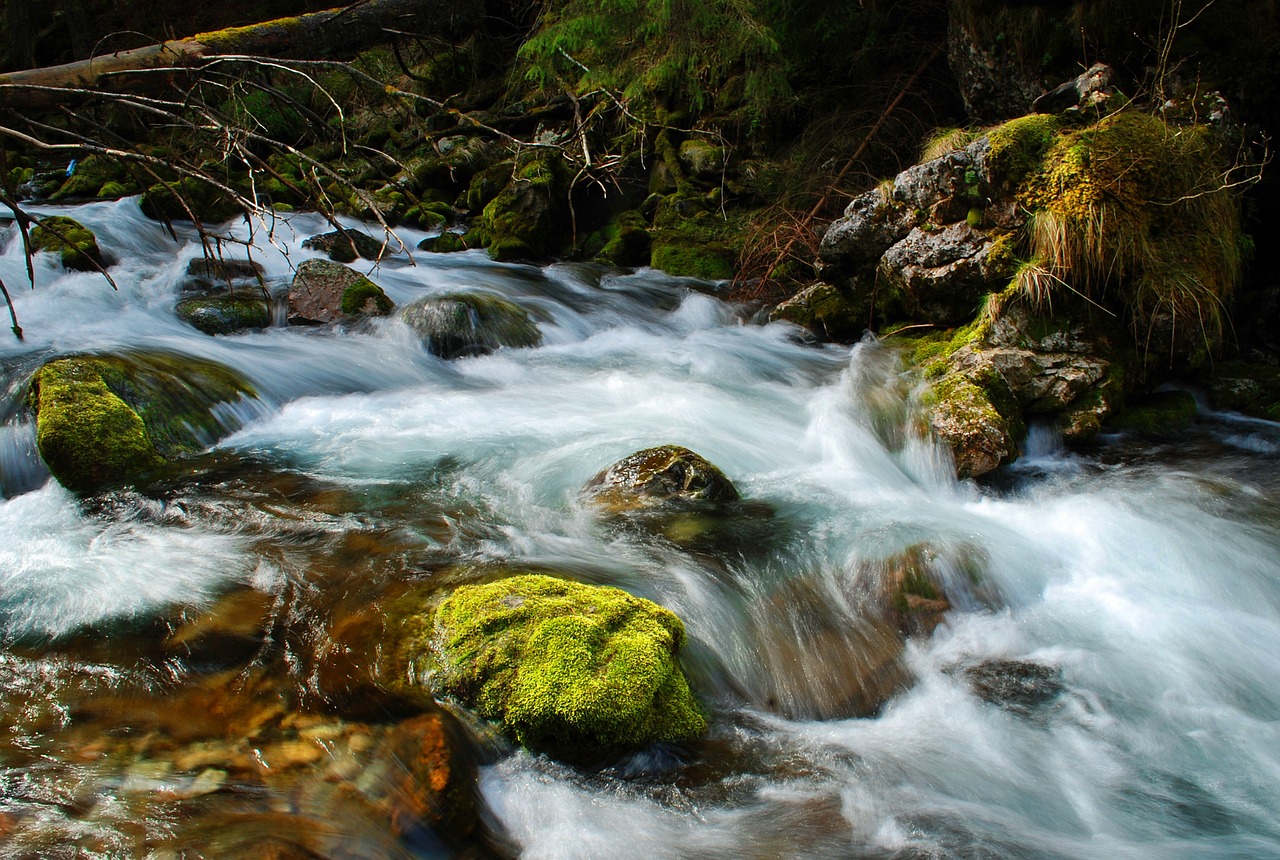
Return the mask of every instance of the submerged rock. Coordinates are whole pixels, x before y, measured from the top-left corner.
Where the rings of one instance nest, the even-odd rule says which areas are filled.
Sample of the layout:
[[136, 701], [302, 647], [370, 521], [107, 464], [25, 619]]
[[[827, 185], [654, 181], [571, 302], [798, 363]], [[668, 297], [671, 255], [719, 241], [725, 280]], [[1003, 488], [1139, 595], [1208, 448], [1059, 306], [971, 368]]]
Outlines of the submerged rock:
[[671, 611], [615, 588], [581, 584], [545, 576], [528, 574], [456, 589], [406, 642], [412, 663], [425, 662], [433, 690], [463, 702], [525, 746], [575, 758], [591, 757], [663, 742], [692, 742], [706, 731], [706, 720], [675, 657], [686, 639], [683, 624]]
[[222, 287], [245, 282], [260, 282], [264, 274], [262, 265], [253, 260], [202, 256], [193, 259], [188, 263], [181, 289], [185, 292], [208, 292]]
[[394, 305], [379, 286], [353, 269], [336, 262], [312, 259], [299, 265], [288, 294], [288, 323], [292, 325], [321, 325], [340, 321], [352, 317], [389, 314]]
[[428, 351], [445, 359], [488, 354], [502, 347], [515, 348], [532, 347], [541, 344], [541, 334], [525, 310], [518, 305], [500, 297], [479, 293], [454, 293], [421, 300], [405, 308], [402, 318], [421, 338]]
[[54, 360], [44, 365], [33, 377], [31, 399], [36, 412], [37, 442], [42, 457], [60, 483], [72, 490], [89, 491], [137, 481], [165, 463], [197, 451], [215, 441], [227, 429], [214, 407], [256, 395], [251, 385], [236, 373], [215, 363], [190, 357], [159, 353], [131, 353], [114, 356], [78, 356]]
[[859, 614], [837, 595], [825, 592], [818, 578], [801, 577], [788, 582], [752, 607], [749, 630], [758, 676], [750, 691], [757, 705], [791, 719], [838, 719], [872, 716], [891, 698], [907, 686], [911, 678], [902, 659], [905, 645], [903, 634], [875, 608]]
[[986, 661], [963, 668], [963, 675], [980, 699], [1019, 715], [1028, 716], [1052, 703], [1067, 690], [1061, 679], [1061, 671], [1057, 668], [1026, 660], [997, 660]]
[[81, 271], [95, 271], [104, 266], [104, 259], [93, 232], [76, 220], [63, 216], [50, 216], [41, 219], [30, 233], [32, 251], [46, 251], [58, 253], [63, 266], [69, 269]]

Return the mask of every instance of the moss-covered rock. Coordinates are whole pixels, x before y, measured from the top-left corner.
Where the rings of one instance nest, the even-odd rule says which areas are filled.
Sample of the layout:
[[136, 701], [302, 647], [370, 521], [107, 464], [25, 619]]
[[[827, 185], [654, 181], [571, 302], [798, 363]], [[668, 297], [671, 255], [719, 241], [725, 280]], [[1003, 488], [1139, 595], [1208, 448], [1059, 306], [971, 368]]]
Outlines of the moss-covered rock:
[[260, 329], [268, 327], [271, 321], [270, 304], [262, 295], [242, 292], [219, 295], [193, 297], [180, 301], [175, 308], [176, 315], [183, 321], [204, 333], [212, 335], [229, 334], [248, 329]]
[[105, 384], [99, 370], [91, 360], [65, 359], [46, 364], [35, 376], [32, 394], [37, 417], [37, 444], [42, 457], [56, 479], [70, 490], [90, 491], [135, 480], [165, 463], [148, 437], [142, 418]]
[[701, 243], [697, 238], [669, 231], [664, 231], [654, 238], [651, 256], [651, 266], [672, 275], [697, 278], [705, 280], [718, 281], [731, 279], [735, 272], [736, 252], [726, 244], [719, 242]]
[[429, 352], [446, 359], [488, 354], [501, 347], [516, 348], [533, 347], [541, 343], [541, 333], [523, 308], [503, 298], [483, 293], [454, 293], [423, 299], [405, 308], [402, 319], [418, 333]]
[[638, 211], [628, 210], [598, 232], [599, 250], [593, 252], [596, 260], [609, 265], [635, 267], [649, 264], [651, 251], [651, 238], [643, 217]]
[[454, 253], [469, 250], [470, 247], [463, 235], [451, 232], [444, 232], [439, 235], [425, 238], [418, 243], [417, 249], [432, 253]]
[[428, 666], [431, 685], [439, 694], [455, 697], [483, 717], [495, 721], [516, 741], [528, 747], [579, 758], [638, 748], [656, 742], [686, 742], [698, 739], [706, 730], [706, 721], [675, 657], [686, 639], [683, 625], [674, 613], [615, 588], [585, 585], [541, 575], [516, 575], [489, 584], [460, 587], [441, 603], [432, 622], [408, 638], [408, 651]]
[[[53, 201], [59, 201], [98, 197], [117, 197], [136, 190], [121, 162], [95, 155], [90, 155], [76, 163], [74, 170], [67, 176], [66, 181], [49, 197]], [[104, 193], [109, 185], [128, 190], [118, 194], [112, 193]]]
[[595, 508], [610, 513], [621, 513], [659, 508], [692, 509], [722, 505], [738, 501], [740, 497], [736, 488], [720, 469], [696, 453], [681, 446], [668, 445], [641, 450], [626, 457], [594, 476], [584, 488], [584, 499]]
[[958, 477], [964, 478], [980, 476], [1017, 457], [1017, 445], [1025, 429], [1020, 415], [1002, 379], [992, 374], [975, 377], [954, 370], [931, 382], [925, 392], [924, 402], [929, 414], [930, 425], [935, 435], [947, 445], [953, 456]]
[[804, 327], [821, 340], [849, 343], [856, 342], [869, 326], [868, 308], [858, 306], [849, 295], [826, 283], [819, 283], [811, 285], [775, 307], [770, 314], [770, 319], [788, 321]]
[[494, 259], [502, 261], [545, 259], [563, 250], [569, 239], [568, 180], [562, 160], [549, 153], [541, 153], [528, 157], [519, 163], [504, 189], [483, 208], [482, 223], [490, 235], [489, 250]]
[[343, 263], [350, 263], [359, 258], [377, 261], [389, 252], [387, 246], [381, 241], [359, 230], [348, 230], [340, 231], [336, 230], [310, 237], [302, 242], [302, 248], [323, 251], [332, 260]]
[[288, 323], [292, 325], [312, 325], [327, 324], [357, 316], [389, 314], [394, 306], [381, 287], [347, 266], [326, 260], [311, 259], [299, 265], [288, 294]]
[[36, 227], [29, 233], [33, 251], [47, 251], [59, 254], [61, 262], [66, 268], [79, 271], [96, 271], [105, 261], [92, 231], [74, 219], [63, 216], [49, 216], [41, 219]]
[[164, 353], [131, 353], [115, 356], [78, 356], [55, 360], [44, 365], [33, 378], [32, 399], [37, 421], [37, 444], [44, 460], [60, 483], [75, 491], [89, 491], [140, 480], [166, 462], [201, 450], [231, 428], [215, 406], [255, 396], [252, 387], [241, 377], [216, 363]]

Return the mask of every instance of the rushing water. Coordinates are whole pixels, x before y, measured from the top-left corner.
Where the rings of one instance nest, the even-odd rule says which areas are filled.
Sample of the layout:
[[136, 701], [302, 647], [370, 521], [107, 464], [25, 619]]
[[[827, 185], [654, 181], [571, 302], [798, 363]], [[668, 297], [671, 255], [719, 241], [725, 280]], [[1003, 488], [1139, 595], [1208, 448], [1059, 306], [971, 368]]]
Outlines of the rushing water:
[[[184, 270], [201, 246], [172, 238], [125, 200], [76, 208], [112, 257], [116, 292], [97, 274], [66, 274], [45, 254], [28, 291], [19, 241], [9, 229], [0, 265], [28, 338], [0, 342], [9, 397], [0, 442], [0, 857], [376, 857], [511, 854], [533, 858], [1280, 858], [1280, 426], [1205, 412], [1192, 430], [1167, 440], [1105, 439], [1090, 453], [1066, 453], [1043, 427], [1033, 431], [1022, 462], [981, 486], [952, 480], [945, 455], [917, 434], [909, 381], [886, 346], [812, 347], [787, 325], [760, 325], [701, 283], [570, 265], [539, 268], [492, 264], [482, 253], [393, 255], [371, 274], [399, 305], [433, 293], [468, 289], [503, 295], [529, 309], [543, 333], [543, 346], [445, 363], [429, 354], [395, 317], [340, 330], [275, 328], [230, 337], [201, 336], [172, 315]], [[499, 563], [558, 570], [579, 579], [621, 586], [676, 610], [690, 632], [685, 668], [713, 715], [710, 739], [693, 750], [654, 750], [600, 769], [576, 768], [505, 747], [471, 722], [484, 830], [459, 844], [393, 836], [386, 820], [353, 803], [387, 723], [319, 708], [314, 678], [336, 622], [406, 583]], [[157, 488], [79, 500], [46, 476], [20, 399], [28, 373], [54, 354], [144, 347], [216, 360], [245, 373], [260, 395], [228, 417], [230, 432], [184, 476]], [[640, 447], [681, 443], [721, 466], [747, 498], [773, 511], [724, 544], [683, 550], [671, 542], [605, 527], [580, 505], [578, 491], [595, 472]], [[889, 559], [923, 545], [952, 602], [943, 625], [906, 641], [891, 699], [872, 717], [850, 718], [849, 680], [886, 645], [866, 611]], [[301, 215], [269, 237], [258, 231], [253, 252], [278, 296], [322, 221]], [[252, 847], [273, 836], [296, 850], [272, 855]]]

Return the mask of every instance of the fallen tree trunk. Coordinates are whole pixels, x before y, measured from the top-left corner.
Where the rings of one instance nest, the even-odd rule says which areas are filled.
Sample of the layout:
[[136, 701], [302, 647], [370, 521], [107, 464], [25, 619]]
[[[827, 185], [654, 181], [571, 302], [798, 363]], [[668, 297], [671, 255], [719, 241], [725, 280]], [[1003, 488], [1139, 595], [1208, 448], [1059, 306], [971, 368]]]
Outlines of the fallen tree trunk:
[[138, 78], [129, 78], [130, 73], [160, 69], [187, 70], [228, 55], [247, 55], [285, 59], [331, 58], [351, 55], [360, 48], [386, 39], [389, 31], [417, 33], [446, 33], [477, 25], [484, 14], [484, 4], [475, 0], [365, 0], [351, 6], [194, 35], [190, 37], [60, 65], [26, 70], [0, 75], [0, 107], [23, 109], [51, 107], [68, 101], [68, 91], [127, 91], [138, 85]]

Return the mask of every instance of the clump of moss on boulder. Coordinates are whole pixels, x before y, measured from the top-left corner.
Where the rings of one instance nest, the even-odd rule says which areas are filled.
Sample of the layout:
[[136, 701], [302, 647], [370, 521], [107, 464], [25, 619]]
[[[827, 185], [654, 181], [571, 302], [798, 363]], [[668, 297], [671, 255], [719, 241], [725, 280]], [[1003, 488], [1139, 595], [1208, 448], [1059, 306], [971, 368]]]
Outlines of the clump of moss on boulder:
[[360, 258], [376, 261], [382, 258], [388, 251], [387, 247], [384, 243], [364, 232], [357, 230], [348, 230], [340, 231], [336, 230], [310, 237], [302, 242], [302, 248], [321, 251], [327, 254], [329, 259], [342, 263], [350, 263]]
[[682, 622], [669, 610], [615, 588], [580, 584], [543, 575], [524, 574], [481, 585], [461, 586], [440, 604], [431, 624], [409, 638], [408, 649], [429, 666], [428, 676], [436, 693], [454, 697], [487, 719], [497, 722], [514, 740], [527, 747], [576, 758], [611, 754], [660, 742], [680, 743], [696, 740], [706, 732], [706, 721], [676, 658], [686, 638]]
[[517, 165], [506, 186], [484, 207], [481, 223], [490, 236], [489, 252], [495, 260], [503, 261], [544, 259], [564, 249], [569, 240], [568, 181], [562, 161], [551, 154], [540, 154], [528, 158]]
[[53, 360], [42, 367], [33, 377], [31, 401], [36, 413], [37, 443], [42, 457], [58, 481], [74, 491], [91, 491], [141, 480], [167, 462], [198, 451], [232, 428], [213, 409], [218, 405], [256, 396], [248, 381], [218, 364], [188, 357], [159, 353], [130, 353], [117, 356], [77, 356]]
[[182, 177], [167, 184], [158, 183], [145, 190], [139, 203], [144, 214], [153, 219], [165, 221], [198, 219], [202, 222], [217, 223], [228, 221], [242, 211], [238, 203], [218, 188], [191, 177]]
[[58, 253], [64, 267], [79, 271], [95, 271], [103, 265], [104, 260], [93, 232], [76, 220], [63, 216], [50, 216], [41, 219], [30, 235], [33, 251], [46, 251]]
[[452, 293], [421, 300], [407, 307], [402, 316], [405, 322], [418, 333], [429, 352], [445, 359], [489, 354], [502, 347], [513, 348], [533, 347], [541, 343], [541, 333], [526, 311], [518, 305], [503, 298], [483, 293]]

